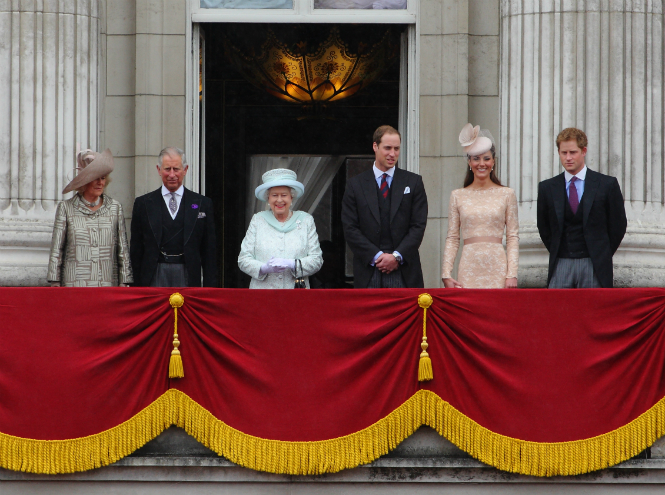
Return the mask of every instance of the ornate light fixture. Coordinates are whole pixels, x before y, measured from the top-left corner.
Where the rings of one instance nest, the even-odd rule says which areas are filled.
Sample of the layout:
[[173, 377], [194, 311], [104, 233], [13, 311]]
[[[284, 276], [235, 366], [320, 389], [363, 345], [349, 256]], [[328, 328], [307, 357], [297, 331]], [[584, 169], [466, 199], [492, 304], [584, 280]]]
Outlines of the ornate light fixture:
[[390, 30], [386, 31], [380, 41], [371, 46], [360, 42], [354, 54], [340, 37], [338, 29], [332, 28], [329, 37], [315, 49], [310, 52], [306, 41], [299, 41], [291, 47], [280, 41], [272, 31], [268, 31], [267, 39], [254, 54], [244, 54], [226, 38], [225, 47], [228, 58], [249, 82], [284, 101], [300, 104], [316, 106], [350, 97], [377, 79], [391, 64], [398, 56], [399, 48]]

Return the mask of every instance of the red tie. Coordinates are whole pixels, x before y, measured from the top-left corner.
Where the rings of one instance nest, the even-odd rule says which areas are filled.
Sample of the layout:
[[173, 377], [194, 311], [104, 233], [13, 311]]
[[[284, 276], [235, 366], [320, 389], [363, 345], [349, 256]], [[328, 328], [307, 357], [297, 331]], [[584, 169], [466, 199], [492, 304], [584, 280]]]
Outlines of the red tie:
[[575, 184], [577, 177], [573, 176], [570, 182], [569, 189], [569, 204], [574, 215], [578, 211], [579, 202], [577, 190]]
[[387, 173], [383, 173], [380, 185], [380, 190], [385, 200], [387, 198], [389, 190], [387, 179], [388, 174]]

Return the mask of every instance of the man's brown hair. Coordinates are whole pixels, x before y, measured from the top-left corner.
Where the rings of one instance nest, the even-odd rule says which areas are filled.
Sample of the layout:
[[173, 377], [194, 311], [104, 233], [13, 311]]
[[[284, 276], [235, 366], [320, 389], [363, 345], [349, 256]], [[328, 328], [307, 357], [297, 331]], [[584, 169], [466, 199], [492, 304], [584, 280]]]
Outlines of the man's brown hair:
[[383, 125], [376, 129], [373, 135], [373, 143], [380, 144], [382, 137], [386, 134], [395, 134], [399, 136], [401, 142], [401, 135], [398, 130], [389, 125]]
[[559, 133], [556, 140], [557, 149], [561, 148], [560, 147], [560, 143], [562, 142], [575, 140], [579, 148], [582, 149], [586, 148], [588, 144], [588, 140], [586, 134], [582, 130], [575, 128], [566, 128]]

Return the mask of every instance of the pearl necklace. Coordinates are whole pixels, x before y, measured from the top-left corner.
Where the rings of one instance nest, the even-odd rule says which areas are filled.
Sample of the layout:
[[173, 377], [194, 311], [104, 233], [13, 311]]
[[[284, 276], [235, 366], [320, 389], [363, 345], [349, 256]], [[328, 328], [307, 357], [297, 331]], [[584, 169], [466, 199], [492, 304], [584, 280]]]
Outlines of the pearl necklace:
[[91, 202], [87, 201], [81, 194], [80, 198], [84, 205], [85, 205], [89, 208], [91, 208], [95, 207], [100, 204], [101, 198], [101, 196], [97, 198], [98, 199], [94, 202]]

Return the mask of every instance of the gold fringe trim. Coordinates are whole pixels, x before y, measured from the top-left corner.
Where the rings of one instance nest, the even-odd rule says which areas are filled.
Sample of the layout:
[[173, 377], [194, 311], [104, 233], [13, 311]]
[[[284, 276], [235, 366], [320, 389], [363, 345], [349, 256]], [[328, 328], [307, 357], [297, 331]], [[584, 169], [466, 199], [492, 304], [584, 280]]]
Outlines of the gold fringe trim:
[[131, 419], [105, 432], [77, 439], [49, 441], [25, 439], [0, 433], [0, 466], [12, 470], [46, 474], [67, 473], [92, 469], [110, 464], [131, 453], [172, 425], [183, 428], [201, 443], [234, 463], [254, 470], [293, 475], [313, 475], [336, 472], [369, 463], [393, 449], [422, 425], [428, 425], [463, 450], [485, 463], [506, 471], [535, 476], [576, 475], [613, 466], [638, 454], [665, 433], [665, 398], [633, 421], [611, 432], [592, 438], [570, 442], [542, 443], [519, 440], [494, 433], [476, 423], [430, 391], [420, 390], [394, 411], [367, 428], [347, 436], [315, 442], [291, 442], [258, 438], [231, 428], [181, 391], [171, 389]]
[[130, 454], [157, 436], [173, 423], [173, 411], [177, 411], [174, 395], [168, 391], [133, 417], [117, 426], [97, 434], [79, 438], [64, 440], [38, 440], [22, 438], [0, 433], [0, 467], [16, 471], [44, 474], [70, 473], [89, 470], [111, 464]]

